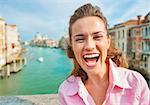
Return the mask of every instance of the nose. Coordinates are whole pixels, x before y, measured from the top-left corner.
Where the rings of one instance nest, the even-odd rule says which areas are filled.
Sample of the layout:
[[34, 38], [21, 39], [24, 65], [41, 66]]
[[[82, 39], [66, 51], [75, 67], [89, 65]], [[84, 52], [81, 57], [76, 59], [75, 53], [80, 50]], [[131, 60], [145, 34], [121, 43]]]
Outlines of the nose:
[[95, 41], [90, 37], [91, 38], [87, 38], [85, 45], [85, 50], [90, 51], [94, 50], [96, 45], [95, 46]]

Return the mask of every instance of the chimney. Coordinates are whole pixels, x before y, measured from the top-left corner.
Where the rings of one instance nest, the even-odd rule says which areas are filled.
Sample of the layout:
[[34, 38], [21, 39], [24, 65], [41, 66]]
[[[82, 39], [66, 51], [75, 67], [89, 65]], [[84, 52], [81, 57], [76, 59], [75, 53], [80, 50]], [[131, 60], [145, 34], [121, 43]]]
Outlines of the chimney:
[[139, 15], [137, 17], [137, 24], [139, 25], [141, 22], [141, 17], [143, 16]]

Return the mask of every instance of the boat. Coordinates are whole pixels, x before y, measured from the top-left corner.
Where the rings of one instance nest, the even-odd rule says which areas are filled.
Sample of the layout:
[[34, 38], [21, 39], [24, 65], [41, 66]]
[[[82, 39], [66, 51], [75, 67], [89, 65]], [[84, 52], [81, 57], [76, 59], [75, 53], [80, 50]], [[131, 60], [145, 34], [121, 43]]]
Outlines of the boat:
[[39, 57], [38, 60], [41, 64], [44, 60], [43, 57]]

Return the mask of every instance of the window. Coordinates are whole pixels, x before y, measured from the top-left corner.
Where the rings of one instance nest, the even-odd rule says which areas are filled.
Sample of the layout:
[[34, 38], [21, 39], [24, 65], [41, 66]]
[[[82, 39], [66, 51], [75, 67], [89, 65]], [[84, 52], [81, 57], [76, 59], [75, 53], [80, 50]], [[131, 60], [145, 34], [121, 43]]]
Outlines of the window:
[[145, 68], [147, 68], [147, 64], [146, 63], [144, 64]]
[[144, 42], [142, 42], [142, 50], [144, 50]]
[[141, 29], [141, 32], [143, 36], [143, 29]]
[[128, 35], [129, 36], [131, 36], [131, 30], [129, 30]]
[[140, 60], [143, 61], [143, 55], [142, 53]]
[[149, 28], [149, 36], [150, 34], [150, 26]]
[[124, 51], [124, 43], [122, 43], [122, 51]]
[[146, 37], [148, 34], [148, 28], [146, 26], [145, 31]]
[[133, 53], [132, 58], [133, 59], [135, 59], [135, 53]]
[[124, 37], [124, 29], [123, 31], [123, 39]]
[[120, 31], [118, 31], [118, 39], [120, 39]]
[[144, 29], [142, 27], [142, 36], [144, 36]]
[[147, 61], [147, 57], [145, 55], [144, 59], [145, 63]]

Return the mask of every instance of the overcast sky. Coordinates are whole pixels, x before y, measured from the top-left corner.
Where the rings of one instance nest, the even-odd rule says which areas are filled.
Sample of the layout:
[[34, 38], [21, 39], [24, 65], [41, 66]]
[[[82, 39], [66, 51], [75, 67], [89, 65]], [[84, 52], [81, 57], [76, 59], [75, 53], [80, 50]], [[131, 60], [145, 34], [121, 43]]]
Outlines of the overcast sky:
[[0, 0], [0, 17], [3, 17], [6, 23], [9, 24], [16, 24], [18, 28], [21, 35], [22, 40], [31, 40], [38, 31], [42, 34], [47, 34], [49, 38], [54, 39], [59, 39], [68, 32], [67, 30], [68, 26], [68, 22], [70, 17], [73, 13], [75, 9], [84, 4], [88, 2], [90, 2], [95, 5], [99, 6], [103, 12], [103, 14], [107, 17], [110, 27], [121, 22], [126, 21], [130, 19], [136, 19], [137, 14], [138, 15], [142, 15], [143, 16], [147, 14], [150, 10], [150, 0]]

